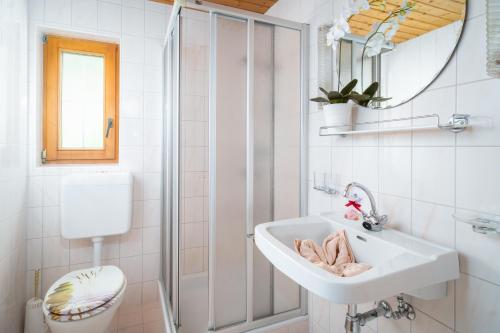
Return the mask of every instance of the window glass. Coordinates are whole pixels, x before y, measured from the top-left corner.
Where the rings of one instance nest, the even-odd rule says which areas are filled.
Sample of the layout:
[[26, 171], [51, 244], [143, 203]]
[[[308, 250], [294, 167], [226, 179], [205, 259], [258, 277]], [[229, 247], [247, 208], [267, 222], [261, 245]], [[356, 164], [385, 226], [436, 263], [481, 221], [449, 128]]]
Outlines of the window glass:
[[95, 55], [66, 52], [62, 52], [60, 71], [61, 83], [60, 106], [60, 149], [103, 149], [104, 145], [103, 128], [105, 123], [104, 118], [104, 57]]

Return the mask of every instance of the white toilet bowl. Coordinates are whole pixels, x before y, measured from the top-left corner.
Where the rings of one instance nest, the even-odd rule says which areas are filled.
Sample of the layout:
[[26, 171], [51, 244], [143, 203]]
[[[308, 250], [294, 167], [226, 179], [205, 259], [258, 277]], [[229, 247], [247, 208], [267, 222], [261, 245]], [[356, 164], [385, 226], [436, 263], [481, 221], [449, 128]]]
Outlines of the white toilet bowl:
[[44, 301], [43, 310], [46, 322], [52, 333], [102, 333], [106, 331], [122, 301], [127, 283], [123, 273], [116, 266], [101, 266], [70, 272], [55, 282], [48, 291]]

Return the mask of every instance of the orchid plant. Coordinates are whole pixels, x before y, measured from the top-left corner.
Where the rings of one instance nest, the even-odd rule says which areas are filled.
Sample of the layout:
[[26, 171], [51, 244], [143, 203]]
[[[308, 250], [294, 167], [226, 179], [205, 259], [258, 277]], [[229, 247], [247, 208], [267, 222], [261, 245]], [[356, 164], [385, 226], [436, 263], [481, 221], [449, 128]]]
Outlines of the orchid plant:
[[[373, 56], [379, 54], [384, 44], [390, 42], [397, 32], [401, 22], [405, 21], [407, 17], [415, 7], [415, 3], [411, 2], [407, 0], [403, 0], [399, 8], [390, 12], [388, 16], [383, 20], [374, 24], [368, 38], [365, 43], [364, 48], [368, 56]], [[343, 37], [350, 32], [349, 22], [352, 17], [362, 11], [368, 10], [372, 8], [378, 8], [385, 10], [387, 0], [347, 0], [343, 8], [340, 17], [334, 20], [333, 25], [330, 29], [327, 35], [327, 44], [335, 50]]]
[[352, 94], [353, 90], [357, 84], [358, 80], [355, 79], [350, 82], [340, 91], [328, 91], [320, 86], [319, 90], [326, 96], [324, 97], [316, 97], [309, 100], [319, 103], [336, 104], [342, 104], [347, 102], [352, 99]]
[[365, 43], [362, 56], [365, 54], [370, 57], [378, 55], [381, 52], [383, 45], [391, 41], [399, 29], [401, 23], [405, 21], [407, 17], [415, 7], [415, 3], [403, 0], [401, 6], [397, 10], [390, 12], [388, 16], [382, 21], [373, 25], [372, 30]]
[[[390, 12], [386, 18], [379, 22], [373, 24], [372, 29], [367, 38], [364, 44], [361, 58], [363, 59], [365, 54], [370, 57], [378, 55], [382, 50], [383, 46], [390, 42], [394, 37], [399, 29], [401, 23], [405, 21], [407, 17], [414, 9], [416, 4], [407, 0], [403, 0], [400, 7]], [[351, 32], [349, 24], [350, 19], [355, 15], [363, 11], [373, 8], [378, 8], [385, 11], [387, 4], [387, 0], [347, 0], [339, 18], [335, 19], [333, 25], [327, 34], [327, 44], [335, 51], [345, 35]], [[361, 73], [363, 73], [364, 62], [361, 60]], [[340, 86], [340, 69], [338, 73]], [[360, 86], [363, 88], [363, 79]]]
[[361, 94], [355, 91], [354, 90], [359, 80], [355, 79], [350, 82], [340, 91], [328, 91], [320, 86], [319, 90], [326, 96], [324, 97], [316, 97], [309, 100], [319, 103], [336, 104], [347, 103], [350, 99], [359, 105], [364, 107], [368, 107], [372, 103], [381, 102], [386, 101], [392, 98], [376, 97], [375, 94], [377, 93], [379, 86], [379, 82], [374, 82], [365, 90]]

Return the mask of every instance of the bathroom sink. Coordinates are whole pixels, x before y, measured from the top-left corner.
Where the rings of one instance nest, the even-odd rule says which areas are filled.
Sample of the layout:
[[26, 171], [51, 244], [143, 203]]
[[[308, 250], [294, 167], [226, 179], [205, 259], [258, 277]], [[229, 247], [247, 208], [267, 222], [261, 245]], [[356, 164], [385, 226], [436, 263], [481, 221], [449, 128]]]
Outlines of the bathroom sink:
[[[425, 299], [436, 299], [446, 296], [446, 282], [459, 278], [459, 267], [457, 251], [387, 228], [377, 233], [365, 230], [359, 221], [346, 220], [341, 216], [333, 214], [320, 215], [260, 224], [255, 229], [255, 239], [256, 245], [272, 264], [290, 278], [308, 290], [332, 302], [339, 304], [358, 304], [380, 300], [402, 293]], [[294, 239], [311, 239], [321, 245], [324, 238], [340, 229], [345, 230], [357, 262], [370, 264], [373, 268], [361, 274], [351, 277], [338, 277], [301, 257], [294, 250]]]

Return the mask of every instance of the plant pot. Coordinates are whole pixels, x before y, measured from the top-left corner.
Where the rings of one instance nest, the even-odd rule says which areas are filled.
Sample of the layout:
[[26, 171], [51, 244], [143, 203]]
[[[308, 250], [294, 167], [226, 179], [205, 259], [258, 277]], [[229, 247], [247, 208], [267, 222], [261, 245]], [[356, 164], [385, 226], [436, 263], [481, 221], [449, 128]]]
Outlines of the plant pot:
[[348, 131], [352, 130], [352, 104], [348, 103], [339, 103], [337, 104], [328, 104], [323, 106], [323, 111], [325, 126], [335, 126], [335, 128], [331, 128], [330, 131]]
[[[369, 122], [376, 122], [378, 119], [378, 112], [375, 110], [369, 107], [365, 107], [357, 104], [353, 104], [352, 111], [352, 118], [353, 124]], [[378, 123], [374, 125], [378, 126]]]

